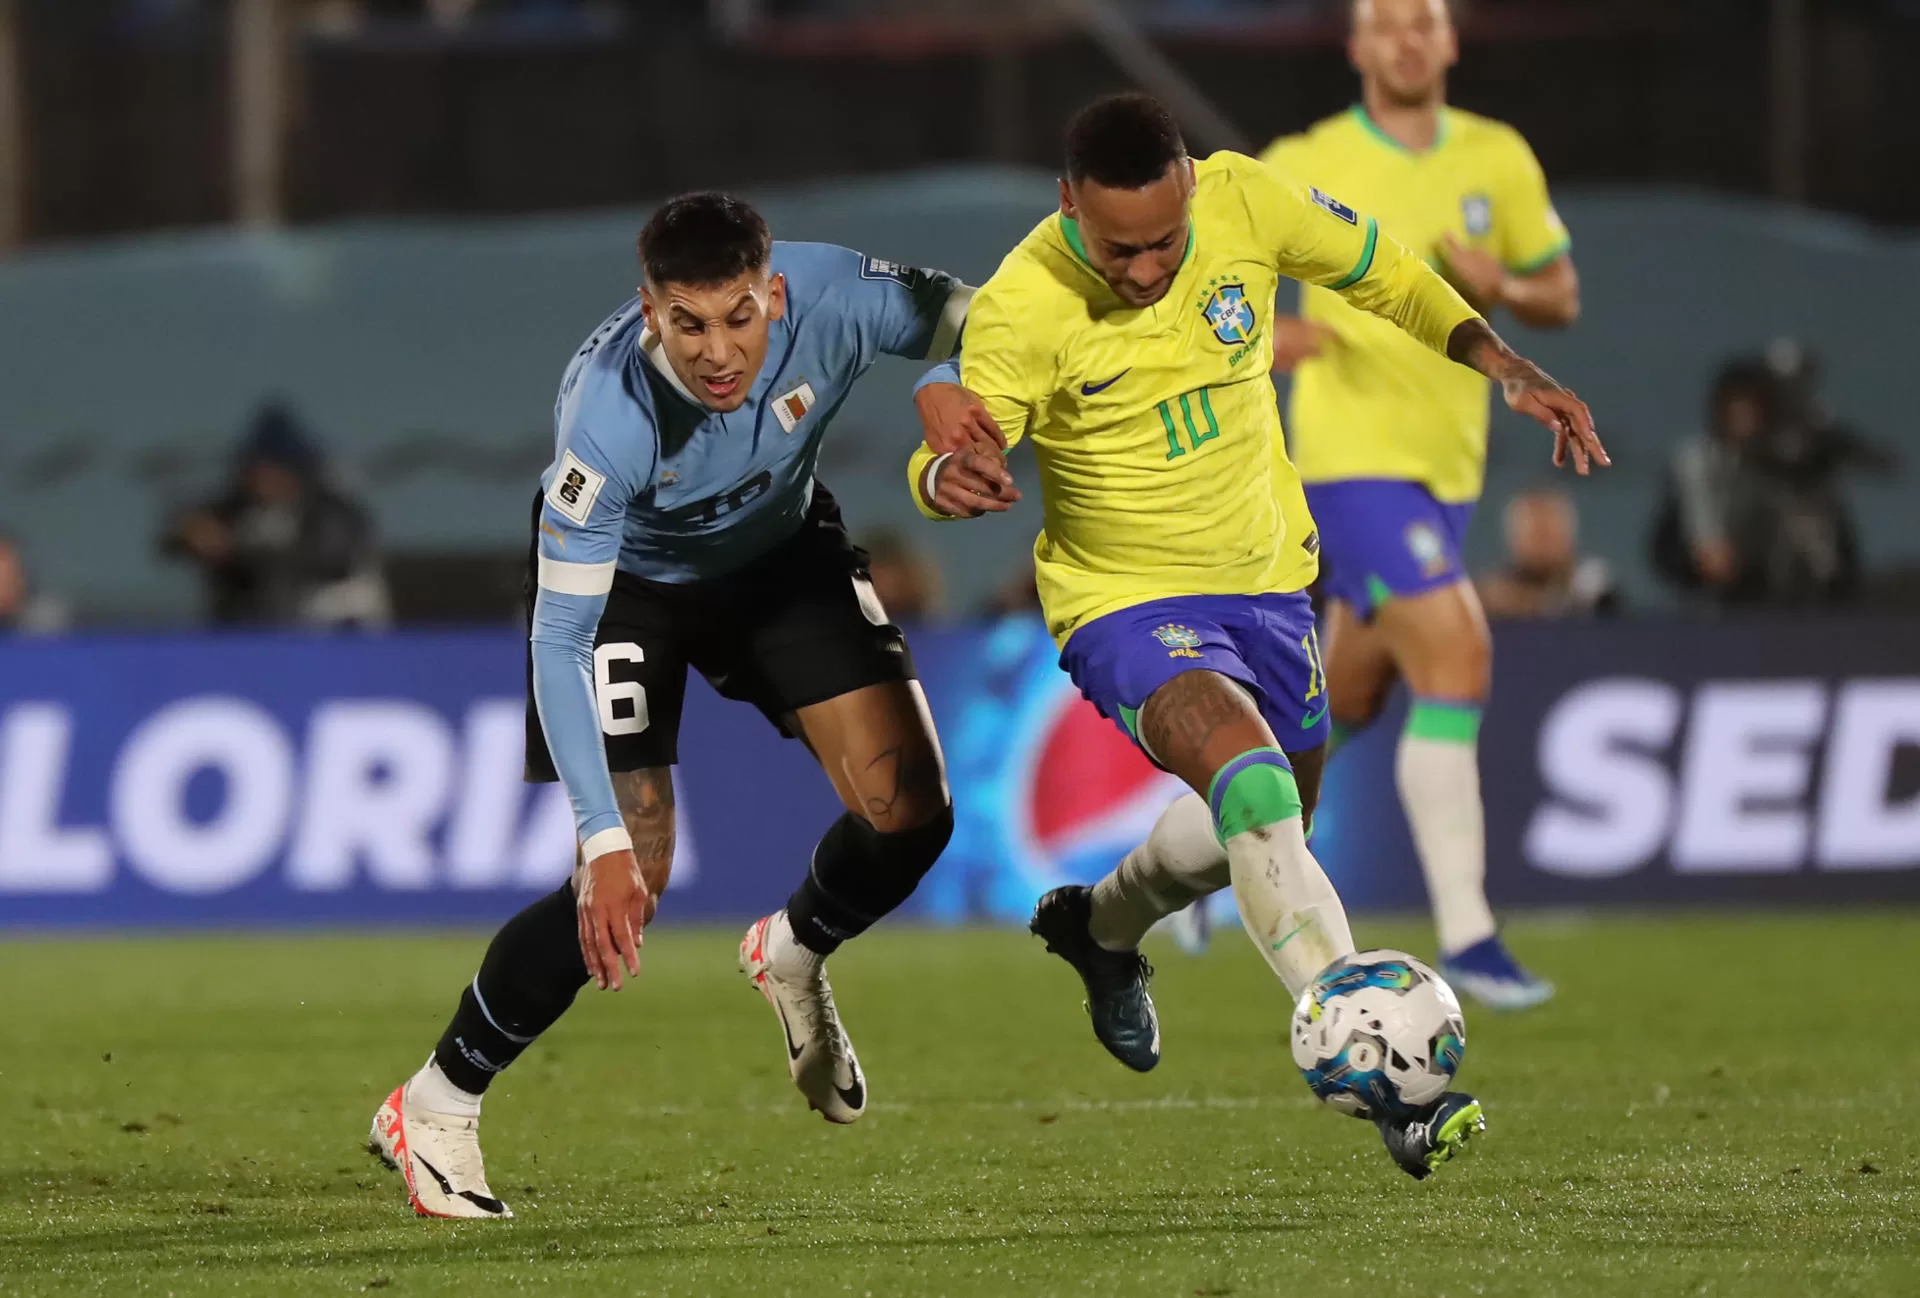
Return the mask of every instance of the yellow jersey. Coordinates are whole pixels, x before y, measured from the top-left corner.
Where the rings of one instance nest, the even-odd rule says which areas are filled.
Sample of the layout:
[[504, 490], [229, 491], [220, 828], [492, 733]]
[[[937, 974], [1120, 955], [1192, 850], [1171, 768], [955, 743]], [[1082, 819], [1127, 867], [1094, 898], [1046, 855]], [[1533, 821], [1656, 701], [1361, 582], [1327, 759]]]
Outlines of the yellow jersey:
[[[1197, 163], [1187, 254], [1168, 293], [1152, 307], [1128, 307], [1088, 264], [1075, 223], [1056, 213], [1044, 219], [972, 298], [961, 353], [962, 382], [982, 398], [1011, 445], [1031, 437], [1039, 469], [1044, 527], [1034, 546], [1037, 585], [1050, 630], [1061, 645], [1083, 623], [1121, 608], [1172, 596], [1303, 590], [1317, 574], [1317, 542], [1297, 474], [1285, 455], [1272, 380], [1271, 306], [1283, 274], [1322, 284], [1405, 329], [1426, 346], [1443, 353], [1451, 331], [1476, 314], [1447, 283], [1356, 211], [1328, 195], [1288, 182], [1252, 158], [1224, 151]], [[917, 504], [933, 518], [917, 487], [933, 453], [922, 445], [908, 471]]]
[[[1448, 504], [1474, 500], [1483, 486], [1491, 388], [1483, 377], [1434, 355], [1385, 322], [1362, 312], [1333, 293], [1311, 285], [1302, 290], [1301, 313], [1337, 335], [1319, 357], [1302, 362], [1294, 376], [1287, 420], [1293, 458], [1306, 483], [1375, 478], [1418, 481]], [[1443, 109], [1437, 142], [1423, 153], [1409, 151], [1378, 128], [1360, 105], [1297, 135], [1279, 138], [1261, 156], [1283, 174], [1326, 189], [1376, 215], [1383, 231], [1439, 267], [1443, 235], [1492, 253], [1514, 274], [1537, 272], [1569, 249], [1570, 237], [1551, 203], [1542, 169], [1520, 133], [1502, 123], [1455, 109]]]

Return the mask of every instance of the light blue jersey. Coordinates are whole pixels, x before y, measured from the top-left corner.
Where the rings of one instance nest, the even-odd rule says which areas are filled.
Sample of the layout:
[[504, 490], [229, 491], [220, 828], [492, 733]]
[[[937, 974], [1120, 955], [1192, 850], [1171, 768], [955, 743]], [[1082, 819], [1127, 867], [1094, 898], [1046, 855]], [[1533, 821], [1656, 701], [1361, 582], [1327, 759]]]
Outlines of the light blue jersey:
[[674, 375], [635, 298], [593, 332], [566, 370], [556, 405], [556, 457], [542, 476], [543, 496], [537, 542], [537, 594], [531, 631], [534, 693], [547, 745], [573, 806], [585, 859], [627, 845], [605, 757], [593, 672], [594, 636], [617, 571], [657, 583], [686, 584], [724, 577], [767, 555], [798, 532], [809, 511], [821, 438], [857, 378], [883, 354], [941, 360], [955, 351], [971, 290], [943, 273], [905, 267], [832, 245], [775, 242], [770, 268], [787, 279], [786, 314], [771, 324], [768, 354], [743, 407], [722, 415], [703, 406]]

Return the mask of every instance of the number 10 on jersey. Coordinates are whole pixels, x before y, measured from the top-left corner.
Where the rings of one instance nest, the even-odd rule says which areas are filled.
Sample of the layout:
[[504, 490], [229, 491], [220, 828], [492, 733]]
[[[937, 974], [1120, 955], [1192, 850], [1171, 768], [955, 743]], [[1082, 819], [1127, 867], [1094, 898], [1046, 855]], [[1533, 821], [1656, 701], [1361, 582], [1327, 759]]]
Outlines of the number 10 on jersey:
[[[1187, 441], [1196, 452], [1204, 442], [1219, 436], [1219, 427], [1208, 397], [1207, 389], [1203, 387], [1160, 403], [1156, 408], [1164, 427], [1169, 449], [1165, 459], [1171, 461], [1187, 453], [1188, 447], [1183, 445], [1178, 424], [1183, 424]], [[1206, 427], [1204, 433], [1195, 421], [1194, 407], [1197, 403]], [[1179, 417], [1177, 425], [1175, 416], [1176, 404]]]

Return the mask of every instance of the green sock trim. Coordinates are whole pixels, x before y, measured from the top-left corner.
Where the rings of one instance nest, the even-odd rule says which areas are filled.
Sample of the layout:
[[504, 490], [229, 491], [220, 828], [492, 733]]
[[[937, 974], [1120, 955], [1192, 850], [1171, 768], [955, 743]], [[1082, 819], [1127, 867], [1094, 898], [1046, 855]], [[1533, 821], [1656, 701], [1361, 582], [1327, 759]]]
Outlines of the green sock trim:
[[1262, 762], [1246, 766], [1231, 775], [1224, 789], [1220, 788], [1218, 776], [1209, 792], [1209, 803], [1216, 808], [1215, 830], [1223, 844], [1236, 835], [1302, 815], [1303, 805], [1295, 778], [1289, 770], [1276, 764]]
[[1118, 710], [1121, 722], [1129, 733], [1138, 741], [1139, 736], [1138, 719], [1139, 710], [1122, 705], [1118, 705]]
[[1403, 732], [1410, 737], [1469, 745], [1477, 743], [1482, 711], [1478, 705], [1415, 699], [1410, 708]]

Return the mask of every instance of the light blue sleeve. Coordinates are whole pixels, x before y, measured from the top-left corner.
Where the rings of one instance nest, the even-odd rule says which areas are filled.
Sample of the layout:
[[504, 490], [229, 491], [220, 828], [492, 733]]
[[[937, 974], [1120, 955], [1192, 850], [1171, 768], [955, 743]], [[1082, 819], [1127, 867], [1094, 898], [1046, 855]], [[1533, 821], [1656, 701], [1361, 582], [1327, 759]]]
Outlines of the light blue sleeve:
[[913, 390], [916, 394], [925, 387], [940, 384], [961, 385], [961, 374], [959, 361], [957, 355], [942, 362], [926, 372], [916, 383]]
[[[560, 451], [542, 505], [537, 550], [537, 589], [530, 638], [535, 702], [546, 743], [574, 811], [578, 842], [583, 845], [608, 830], [624, 830], [605, 756], [594, 668], [594, 639], [614, 578], [628, 508], [640, 485], [650, 479], [656, 452], [650, 426], [605, 439], [606, 445], [563, 415]], [[621, 425], [644, 423], [638, 412], [622, 412]]]
[[854, 318], [870, 356], [877, 353], [919, 360], [943, 360], [955, 354], [973, 289], [943, 271], [908, 266], [837, 247], [831, 249], [834, 295]]

